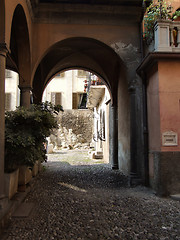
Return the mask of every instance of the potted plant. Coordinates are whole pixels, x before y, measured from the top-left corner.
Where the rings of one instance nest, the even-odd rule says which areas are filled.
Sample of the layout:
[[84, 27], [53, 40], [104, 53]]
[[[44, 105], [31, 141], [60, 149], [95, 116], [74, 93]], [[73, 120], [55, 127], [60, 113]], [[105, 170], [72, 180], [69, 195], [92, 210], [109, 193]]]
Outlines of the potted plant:
[[175, 11], [175, 13], [173, 13], [172, 17], [173, 21], [180, 21], [180, 10], [176, 10], [178, 11]]
[[41, 163], [46, 160], [46, 151], [44, 145], [47, 135], [48, 137], [53, 129], [58, 127], [54, 113], [58, 113], [58, 111], [62, 110], [62, 106], [57, 106], [53, 107], [52, 104], [46, 102], [46, 103], [39, 105], [32, 105], [29, 109], [22, 107], [17, 108], [15, 111], [10, 111], [5, 113], [5, 172], [12, 172], [19, 168], [19, 185], [24, 185], [30, 180], [32, 175], [31, 170], [38, 159]]
[[14, 170], [9, 172], [5, 172], [5, 192], [6, 196], [10, 199], [15, 195], [18, 189], [18, 180], [19, 174], [19, 170], [18, 168]]
[[143, 32], [144, 39], [148, 46], [154, 39], [154, 26], [156, 21], [159, 20], [166, 20], [171, 19], [170, 12], [168, 7], [166, 3], [166, 2], [160, 0], [157, 2], [152, 2], [147, 9], [143, 19], [144, 23], [144, 34]]

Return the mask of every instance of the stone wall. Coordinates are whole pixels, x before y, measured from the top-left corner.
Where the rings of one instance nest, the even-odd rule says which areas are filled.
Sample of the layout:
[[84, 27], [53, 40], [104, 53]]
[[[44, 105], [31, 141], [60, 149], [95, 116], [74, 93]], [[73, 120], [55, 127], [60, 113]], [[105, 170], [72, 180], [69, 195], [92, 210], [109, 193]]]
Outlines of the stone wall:
[[153, 158], [154, 162], [154, 175], [150, 177], [150, 183], [152, 187], [155, 191], [157, 195], [162, 196], [167, 196], [173, 194], [179, 194], [180, 190], [180, 152], [152, 152], [151, 154], [151, 158]]
[[53, 132], [48, 140], [48, 145], [53, 144], [53, 149], [70, 148], [68, 149], [85, 148], [89, 148], [92, 141], [93, 127], [93, 112], [89, 110], [80, 110], [76, 109], [74, 110], [65, 110], [64, 112], [60, 112], [58, 116], [58, 119], [59, 129]]

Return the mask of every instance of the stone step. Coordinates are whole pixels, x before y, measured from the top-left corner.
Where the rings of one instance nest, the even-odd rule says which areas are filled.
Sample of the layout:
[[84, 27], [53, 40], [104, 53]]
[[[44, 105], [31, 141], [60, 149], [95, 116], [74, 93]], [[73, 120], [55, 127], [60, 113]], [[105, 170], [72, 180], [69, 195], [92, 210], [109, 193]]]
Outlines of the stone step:
[[170, 195], [170, 197], [174, 200], [180, 201], [180, 194], [176, 194], [174, 195]]
[[103, 159], [103, 152], [102, 152], [96, 151], [98, 152], [93, 152], [92, 154], [92, 158], [95, 159]]

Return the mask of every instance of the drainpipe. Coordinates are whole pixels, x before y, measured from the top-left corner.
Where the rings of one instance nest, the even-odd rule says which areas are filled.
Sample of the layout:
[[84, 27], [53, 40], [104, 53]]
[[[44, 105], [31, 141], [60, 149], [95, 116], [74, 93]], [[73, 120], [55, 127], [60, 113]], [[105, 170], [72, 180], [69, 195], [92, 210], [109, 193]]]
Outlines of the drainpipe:
[[148, 147], [149, 146], [148, 139], [148, 129], [147, 112], [147, 82], [146, 77], [144, 73], [141, 74], [141, 75], [143, 82], [143, 126], [144, 144], [144, 182], [145, 186], [149, 186], [149, 164]]
[[[137, 74], [142, 78], [142, 87], [143, 105], [143, 131], [144, 149], [144, 153], [143, 151], [144, 157], [144, 184], [145, 186], [149, 186], [149, 160], [148, 151], [149, 147], [148, 138], [148, 130], [147, 111], [147, 81], [145, 73], [143, 71], [140, 73]], [[142, 61], [144, 57], [143, 34], [143, 30], [142, 27], [143, 15], [142, 16], [140, 26], [140, 36], [141, 36], [140, 40], [141, 56]], [[146, 6], [144, 5], [143, 4], [144, 9], [151, 3], [148, 1], [146, 1]], [[145, 5], [145, 2], [143, 2], [144, 3]]]
[[130, 98], [130, 136], [130, 185], [136, 185], [137, 183], [138, 178], [137, 171], [137, 138], [136, 140], [137, 134], [136, 117], [136, 92], [135, 83], [132, 83], [129, 88]]

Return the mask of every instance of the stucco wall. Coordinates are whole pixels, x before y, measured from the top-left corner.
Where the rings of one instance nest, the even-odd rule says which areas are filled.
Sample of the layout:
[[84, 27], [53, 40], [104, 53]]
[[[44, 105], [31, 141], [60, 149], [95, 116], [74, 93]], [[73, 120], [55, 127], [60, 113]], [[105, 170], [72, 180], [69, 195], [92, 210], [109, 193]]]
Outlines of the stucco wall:
[[[180, 171], [180, 157], [180, 139], [179, 141], [180, 133], [180, 118], [179, 111], [180, 101], [179, 103], [180, 95], [180, 84], [179, 80], [180, 72], [180, 61], [167, 60], [165, 61], [159, 61], [157, 65], [153, 68], [148, 76], [147, 96], [148, 114], [149, 143], [149, 171], [150, 183], [151, 185], [159, 195], [167, 195], [172, 194], [179, 193], [180, 189], [179, 181]], [[164, 146], [162, 141], [163, 133], [172, 131], [178, 134], [178, 139], [177, 146]]]
[[118, 159], [119, 169], [123, 171], [124, 173], [128, 174], [130, 170], [130, 102], [128, 90], [128, 87], [126, 79], [124, 75], [122, 75], [118, 87]]
[[[96, 39], [103, 42], [108, 45], [115, 49], [119, 55], [119, 51], [123, 51], [124, 57], [129, 54], [128, 49], [132, 47], [139, 48], [139, 42], [138, 35], [139, 33], [138, 24], [125, 24], [118, 26], [102, 25], [98, 25], [76, 24], [53, 24], [35, 23], [33, 30], [34, 31], [33, 38], [33, 49], [34, 49], [32, 57], [33, 63], [32, 68], [34, 73], [39, 62], [46, 52], [49, 47], [58, 42], [68, 38], [75, 37], [81, 37], [79, 36]], [[128, 30], [128, 34], [123, 34]], [[138, 37], [133, 37], [136, 35]], [[129, 60], [129, 65], [131, 62]]]
[[159, 82], [158, 69], [155, 67], [154, 67], [148, 77], [147, 92], [147, 102], [148, 118], [149, 138], [149, 151], [159, 151], [160, 149], [160, 119], [159, 114], [160, 116], [159, 103]]
[[168, 131], [172, 131], [178, 134], [178, 145], [173, 147], [167, 146], [169, 147], [161, 146], [161, 151], [180, 151], [180, 61], [170, 61], [166, 62], [162, 61], [158, 63], [159, 75], [159, 87], [160, 109], [160, 116], [161, 124], [160, 128], [161, 134], [161, 142], [162, 140], [162, 135], [163, 133]]

